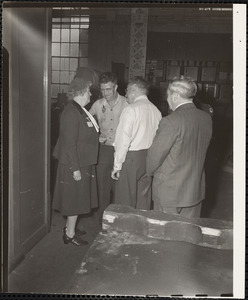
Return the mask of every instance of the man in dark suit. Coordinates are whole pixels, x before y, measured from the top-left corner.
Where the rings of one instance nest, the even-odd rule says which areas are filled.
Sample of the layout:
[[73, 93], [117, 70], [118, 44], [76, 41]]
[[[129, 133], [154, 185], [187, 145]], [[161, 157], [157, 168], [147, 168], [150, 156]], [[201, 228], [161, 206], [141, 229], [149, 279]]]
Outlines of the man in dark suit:
[[196, 108], [192, 101], [197, 91], [197, 86], [191, 79], [182, 77], [176, 78], [169, 84], [167, 91], [167, 101], [172, 112], [169, 116], [163, 118], [160, 123], [154, 140], [152, 145], [148, 151], [147, 160], [147, 174], [153, 176], [152, 191], [152, 198], [154, 202], [154, 209], [168, 213], [177, 214], [190, 218], [200, 217], [201, 207], [202, 201], [205, 196], [205, 182], [204, 165], [206, 154], [212, 134], [212, 121], [210, 115]]

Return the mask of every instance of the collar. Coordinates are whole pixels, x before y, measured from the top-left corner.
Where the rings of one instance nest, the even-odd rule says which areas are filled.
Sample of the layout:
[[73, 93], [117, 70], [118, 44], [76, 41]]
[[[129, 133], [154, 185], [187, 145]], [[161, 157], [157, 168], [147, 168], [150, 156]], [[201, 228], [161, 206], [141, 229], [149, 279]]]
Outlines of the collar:
[[74, 100], [73, 99], [71, 103], [78, 109], [81, 114], [83, 114], [83, 108]]
[[145, 100], [149, 100], [147, 96], [148, 95], [141, 95], [137, 97], [136, 97], [134, 101], [135, 103], [137, 100], [141, 100], [141, 99]]
[[176, 107], [174, 111], [178, 109], [180, 107], [186, 104], [193, 104], [193, 102], [190, 102], [186, 101], [188, 102], [184, 102], [180, 104]]
[[112, 107], [116, 105], [120, 100], [120, 96], [117, 92], [117, 98], [113, 106], [111, 106], [105, 98], [102, 99], [104, 99], [103, 102], [104, 105], [108, 105], [108, 106]]
[[85, 108], [80, 106], [77, 102], [73, 100], [72, 103], [76, 108], [77, 109], [78, 109], [82, 116], [85, 113], [89, 118], [91, 122], [92, 122], [94, 127], [97, 132], [99, 132], [99, 127], [94, 118]]

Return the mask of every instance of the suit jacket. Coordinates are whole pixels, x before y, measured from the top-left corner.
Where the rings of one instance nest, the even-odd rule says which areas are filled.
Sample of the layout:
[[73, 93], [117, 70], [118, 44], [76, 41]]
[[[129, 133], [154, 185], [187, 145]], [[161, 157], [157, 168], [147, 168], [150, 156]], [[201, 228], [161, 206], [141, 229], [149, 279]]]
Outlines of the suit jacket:
[[74, 100], [65, 107], [62, 113], [60, 121], [60, 131], [58, 140], [56, 145], [54, 151], [53, 155], [58, 159], [60, 163], [68, 165], [72, 172], [80, 169], [80, 167], [93, 165], [97, 163], [98, 151], [99, 144], [98, 139], [98, 134], [90, 120], [87, 115], [81, 107]]
[[184, 207], [193, 206], [205, 198], [205, 182], [204, 165], [206, 154], [212, 134], [212, 121], [210, 115], [196, 108], [194, 104], [189, 103], [181, 106], [168, 116], [163, 118], [160, 123], [154, 140], [152, 145], [148, 151], [147, 160], [147, 171], [148, 175], [153, 175], [152, 194], [153, 200], [159, 202], [162, 206], [173, 207]]

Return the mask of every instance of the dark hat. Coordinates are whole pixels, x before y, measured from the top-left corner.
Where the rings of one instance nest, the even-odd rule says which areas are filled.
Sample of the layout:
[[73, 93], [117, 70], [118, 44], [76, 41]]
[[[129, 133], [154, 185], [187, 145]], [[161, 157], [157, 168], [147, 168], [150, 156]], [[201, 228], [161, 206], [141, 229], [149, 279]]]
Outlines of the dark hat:
[[77, 78], [77, 77], [75, 78], [71, 81], [69, 89], [71, 92], [75, 92], [84, 90], [86, 87], [91, 85], [91, 82], [90, 81], [86, 81], [81, 78]]
[[92, 77], [93, 75], [92, 71], [88, 68], [84, 67], [78, 67], [76, 71], [76, 76], [74, 77], [78, 77], [83, 78], [87, 80], [92, 81]]
[[93, 85], [97, 85], [98, 87], [99, 80], [98, 75], [93, 69], [86, 67], [78, 67], [76, 71], [76, 73], [75, 77], [82, 78], [84, 80], [92, 82]]

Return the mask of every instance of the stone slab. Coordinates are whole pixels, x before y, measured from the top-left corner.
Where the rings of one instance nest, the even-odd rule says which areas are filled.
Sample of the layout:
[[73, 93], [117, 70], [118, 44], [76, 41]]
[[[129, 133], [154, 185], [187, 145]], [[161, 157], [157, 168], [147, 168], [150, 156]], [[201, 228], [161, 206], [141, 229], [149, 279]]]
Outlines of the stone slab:
[[233, 223], [229, 221], [208, 219], [198, 218], [200, 219], [190, 219], [175, 215], [154, 211], [137, 210], [127, 206], [116, 205], [112, 204], [105, 211], [103, 217], [103, 230], [108, 230], [106, 231], [114, 230], [122, 232], [129, 232], [144, 235], [152, 238], [156, 238], [165, 240], [182, 241], [189, 242], [197, 245], [219, 249], [233, 249]]
[[[125, 295], [140, 296], [153, 295], [162, 296], [223, 297], [232, 296], [233, 290], [233, 261], [232, 238], [232, 223], [218, 220], [202, 219], [188, 219], [157, 212], [137, 210], [112, 204], [104, 213], [103, 222], [103, 231], [99, 233], [83, 259], [71, 283], [68, 293], [92, 295]], [[220, 234], [213, 235], [213, 232], [220, 232]]]

